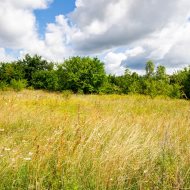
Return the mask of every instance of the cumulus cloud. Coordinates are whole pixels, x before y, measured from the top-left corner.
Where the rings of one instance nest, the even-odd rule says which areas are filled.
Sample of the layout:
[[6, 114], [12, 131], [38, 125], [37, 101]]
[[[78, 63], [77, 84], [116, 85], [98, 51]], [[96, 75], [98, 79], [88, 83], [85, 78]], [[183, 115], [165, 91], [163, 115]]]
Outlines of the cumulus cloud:
[[143, 38], [158, 30], [160, 30], [167, 25], [172, 22], [176, 22], [178, 23], [185, 19], [186, 15], [189, 10], [190, 5], [190, 1], [186, 0], [179, 1], [177, 0], [134, 0], [98, 0], [94, 1], [90, 0], [81, 0], [79, 4], [80, 4], [71, 15], [72, 21], [79, 27], [83, 34], [80, 39], [73, 39], [77, 42], [75, 45], [78, 51], [98, 51], [114, 47], [128, 44]]
[[[119, 68], [129, 68], [140, 73], [144, 70], [145, 64], [149, 59], [153, 60], [157, 67], [159, 65], [164, 65], [167, 69], [168, 73], [172, 73], [177, 70], [187, 67], [190, 63], [189, 56], [187, 51], [190, 47], [190, 36], [188, 35], [190, 31], [190, 22], [185, 22], [180, 25], [175, 23], [171, 24], [167, 27], [164, 28], [160, 31], [154, 33], [150, 36], [134, 43], [130, 46], [128, 50], [122, 52], [122, 54], [126, 55], [126, 59], [121, 60]], [[113, 53], [117, 56], [120, 57], [121, 52], [117, 53]], [[109, 65], [110, 60], [105, 60], [108, 62], [105, 64]], [[117, 71], [112, 72], [111, 72], [112, 74]], [[119, 65], [119, 63], [116, 64]]]
[[44, 39], [41, 39], [39, 36], [36, 19], [34, 12], [34, 10], [39, 9], [44, 9], [48, 7], [52, 0], [6, 0], [0, 2], [0, 43], [3, 48], [7, 48], [17, 50], [19, 51], [21, 56], [26, 53], [35, 54], [37, 53], [50, 60], [54, 60], [58, 61], [63, 60], [63, 58], [67, 56], [72, 55], [72, 49], [68, 47], [70, 33], [73, 29], [68, 25], [67, 19], [62, 15], [55, 17], [55, 23], [47, 23], [46, 31], [44, 35]]
[[106, 71], [111, 74], [120, 75], [124, 74], [124, 73], [127, 67], [133, 71], [139, 71], [143, 69], [144, 66], [145, 68], [145, 62], [148, 60], [147, 53], [143, 47], [139, 47], [141, 46], [129, 49], [122, 53], [116, 52], [111, 52], [107, 53], [104, 59]]
[[190, 23], [188, 22], [184, 22], [184, 23], [180, 25], [178, 24], [174, 24], [162, 31], [159, 38], [157, 39], [151, 39], [150, 42], [151, 51], [150, 56], [154, 58], [159, 62], [163, 64], [169, 68], [179, 68], [184, 67], [190, 64], [188, 52], [187, 51], [190, 47], [190, 36], [188, 35], [190, 31]]
[[105, 57], [104, 59], [106, 72], [112, 74], [118, 75], [122, 75], [125, 71], [125, 67], [121, 65], [121, 62], [127, 58], [127, 56], [123, 53], [119, 53], [109, 52]]
[[119, 75], [123, 73], [126, 67], [136, 70], [140, 70], [144, 69], [145, 62], [149, 59], [153, 59], [157, 65], [162, 64], [170, 68], [179, 68], [187, 65], [189, 60], [187, 51], [190, 47], [190, 39], [189, 34], [190, 28], [189, 15], [190, 1], [188, 0], [103, 0], [76, 0], [76, 9], [67, 16], [61, 15], [57, 15], [54, 23], [47, 23], [47, 27], [42, 40], [39, 36], [34, 9], [45, 9], [54, 0], [5, 0], [0, 2], [0, 43], [3, 48], [10, 48], [15, 49], [23, 53], [39, 54], [50, 60], [60, 61], [72, 55], [99, 55], [104, 62], [107, 72]]
[[10, 62], [14, 60], [16, 59], [12, 56], [8, 54], [7, 53], [5, 49], [4, 48], [0, 48], [0, 61], [3, 62]]
[[187, 51], [190, 47], [190, 37], [188, 34], [190, 31], [190, 24], [189, 22], [185, 22], [180, 25], [181, 24], [172, 24], [169, 26], [160, 31], [155, 33], [150, 37], [136, 43], [135, 45], [140, 44], [144, 48], [144, 52], [133, 57], [129, 57], [125, 60], [122, 61], [121, 65], [124, 66], [134, 69], [142, 70], [145, 66], [146, 62], [151, 59], [155, 62], [156, 66], [160, 65], [164, 65], [168, 70], [168, 74], [188, 66], [190, 64], [188, 52]]
[[51, 23], [47, 24], [46, 31], [45, 29], [44, 39], [42, 40], [39, 39], [35, 41], [37, 43], [32, 44], [26, 48], [25, 49], [22, 53], [23, 54], [29, 53], [32, 54], [38, 54], [49, 60], [54, 61], [60, 62], [64, 60], [66, 58], [70, 56], [74, 55], [73, 50], [70, 46], [70, 37], [73, 32], [74, 32], [74, 28], [70, 27], [66, 18], [62, 15], [58, 15], [55, 19], [55, 23]]
[[24, 0], [4, 0], [3, 2], [9, 6], [12, 6], [16, 8], [20, 8], [35, 9], [42, 9], [47, 8], [48, 4], [53, 1], [51, 0], [26, 0], [28, 1]]
[[23, 48], [27, 48], [31, 42], [33, 43], [38, 40], [38, 36], [36, 24], [36, 19], [33, 13], [34, 8], [35, 9], [43, 9], [47, 7], [50, 2], [50, 0], [26, 0], [28, 1], [22, 0], [5, 0], [0, 2], [0, 26], [1, 24], [0, 31], [0, 42], [1, 46], [16, 49]]

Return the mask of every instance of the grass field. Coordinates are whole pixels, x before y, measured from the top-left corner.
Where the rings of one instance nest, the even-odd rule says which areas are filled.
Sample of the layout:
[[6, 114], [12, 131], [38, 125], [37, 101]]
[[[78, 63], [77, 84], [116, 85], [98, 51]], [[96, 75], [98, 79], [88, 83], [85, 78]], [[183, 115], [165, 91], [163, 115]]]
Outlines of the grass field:
[[89, 190], [93, 189], [104, 190], [119, 190], [127, 189], [132, 190], [143, 189], [190, 189], [190, 102], [183, 100], [175, 100], [164, 98], [158, 98], [152, 99], [148, 97], [133, 95], [134, 96], [104, 95], [100, 96], [96, 95], [76, 95], [68, 96], [60, 94], [37, 91], [25, 91], [21, 92], [0, 92], [0, 189], [16, 189], [20, 190], [27, 189], [46, 190], [44, 189]]

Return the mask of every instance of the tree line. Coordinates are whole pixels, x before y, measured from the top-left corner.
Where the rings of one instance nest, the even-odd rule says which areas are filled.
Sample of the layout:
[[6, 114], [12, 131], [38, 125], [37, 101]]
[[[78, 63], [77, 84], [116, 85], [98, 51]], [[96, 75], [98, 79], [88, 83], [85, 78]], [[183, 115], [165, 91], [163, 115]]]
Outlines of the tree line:
[[140, 94], [149, 95], [153, 97], [160, 95], [167, 96], [174, 98], [183, 98], [190, 99], [190, 67], [176, 72], [171, 75], [166, 74], [166, 68], [160, 65], [155, 69], [155, 64], [151, 61], [147, 62], [145, 67], [146, 73], [145, 75], [140, 75], [127, 69], [123, 76], [107, 75], [104, 68], [104, 63], [97, 58], [83, 57], [72, 57], [59, 64], [48, 61], [37, 55], [31, 56], [28, 53], [24, 58], [10, 63], [0, 62], [0, 90], [6, 90], [12, 88], [16, 90], [20, 90], [24, 88], [44, 89], [50, 91], [72, 91], [73, 93], [96, 94]]

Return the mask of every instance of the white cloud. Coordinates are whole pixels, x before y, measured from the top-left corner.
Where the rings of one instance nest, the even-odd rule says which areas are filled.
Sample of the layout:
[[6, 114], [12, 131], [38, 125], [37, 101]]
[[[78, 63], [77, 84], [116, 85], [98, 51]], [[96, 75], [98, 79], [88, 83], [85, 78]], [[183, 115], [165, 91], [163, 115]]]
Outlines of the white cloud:
[[76, 0], [76, 9], [66, 17], [62, 15], [57, 16], [54, 23], [47, 23], [47, 27], [44, 35], [44, 39], [40, 39], [37, 28], [36, 19], [34, 12], [35, 9], [45, 9], [54, 0], [5, 0], [0, 2], [0, 41], [1, 47], [15, 49], [24, 53], [29, 53], [33, 54], [37, 53], [48, 59], [59, 61], [72, 55], [92, 55], [97, 54], [106, 62], [106, 69], [109, 73], [113, 73], [118, 75], [123, 73], [126, 66], [135, 70], [142, 70], [146, 61], [151, 58], [158, 64], [163, 64], [169, 68], [180, 68], [188, 64], [188, 54], [187, 50], [190, 49], [190, 39], [189, 35], [190, 27], [189, 21], [190, 11], [190, 1], [188, 0], [103, 0]]
[[22, 8], [33, 9], [42, 9], [47, 8], [48, 4], [52, 2], [52, 0], [4, 0], [3, 3], [5, 3], [9, 6], [11, 6], [16, 8], [20, 8], [24, 9]]
[[83, 0], [76, 0], [75, 5], [77, 6], [75, 7], [80, 7], [84, 6]]
[[3, 48], [7, 48], [16, 50], [20, 51], [21, 56], [26, 53], [35, 54], [37, 53], [50, 60], [54, 60], [58, 61], [62, 60], [67, 56], [72, 55], [72, 49], [67, 46], [69, 42], [69, 33], [73, 30], [68, 24], [67, 20], [61, 15], [56, 17], [54, 23], [47, 24], [47, 27], [44, 39], [40, 39], [37, 26], [36, 18], [33, 10], [47, 8], [49, 4], [52, 0], [6, 0], [1, 2], [0, 3], [0, 43]]
[[[116, 53], [111, 51], [107, 53], [104, 59], [105, 65], [105, 66], [107, 73], [118, 75], [123, 75], [127, 67], [133, 70], [134, 71], [138, 70], [140, 65], [140, 69], [141, 67], [141, 62], [139, 66], [139, 63], [137, 59], [141, 60], [142, 57], [146, 57], [145, 55], [145, 51], [142, 46], [141, 48], [140, 46], [138, 47], [134, 47], [136, 48], [129, 49], [122, 53], [116, 52]], [[135, 60], [135, 62], [131, 63], [131, 60]]]
[[9, 62], [15, 60], [15, 58], [6, 53], [5, 49], [4, 48], [0, 48], [0, 62]]
[[56, 17], [56, 22], [51, 24], [48, 24], [47, 27], [44, 40], [46, 52], [46, 53], [41, 52], [46, 55], [49, 59], [58, 60], [56, 61], [61, 61], [65, 58], [70, 56], [73, 55], [73, 49], [70, 47], [71, 39], [70, 39], [72, 35], [75, 31], [75, 29], [69, 26], [68, 21], [63, 15], [60, 15]]
[[167, 27], [160, 31], [153, 33], [151, 37], [147, 38], [144, 39], [135, 43], [134, 45], [140, 45], [145, 48], [144, 49], [144, 53], [141, 54], [129, 59], [124, 61], [124, 65], [128, 66], [132, 68], [137, 68], [141, 71], [144, 67], [144, 65], [147, 60], [152, 59], [155, 63], [156, 65], [160, 65], [160, 64], [164, 65], [167, 69], [169, 74], [170, 73], [183, 68], [189, 65], [190, 64], [189, 60], [189, 56], [187, 50], [190, 49], [190, 36], [188, 35], [190, 30], [190, 24], [189, 22], [185, 22], [180, 24], [175, 23], [171, 24]]
[[132, 43], [133, 42], [146, 37], [156, 31], [160, 31], [165, 27], [172, 22], [180, 23], [186, 19], [187, 13], [189, 10], [190, 4], [190, 0], [180, 0], [182, 1], [174, 0], [116, 0], [98, 0], [94, 1], [90, 0], [82, 0], [82, 6], [77, 7], [71, 15], [72, 21], [79, 27], [82, 34], [81, 40], [77, 39], [75, 45], [78, 51], [86, 51], [90, 52], [99, 51]]
[[[162, 63], [170, 70], [187, 66], [188, 62], [188, 53], [185, 51], [190, 48], [189, 27], [188, 19], [190, 14], [189, 10], [190, 6], [190, 0], [170, 0], [166, 1], [162, 0], [117, 0], [98, 0], [96, 1], [82, 0], [78, 2], [77, 7], [71, 15], [72, 22], [78, 27], [78, 31], [71, 37], [71, 41], [76, 52], [98, 53], [106, 50], [110, 50], [103, 60], [106, 62], [106, 70], [110, 73], [120, 74], [124, 71], [124, 67], [128, 67], [134, 70], [140, 70], [144, 69], [145, 63], [148, 59], [153, 59], [157, 65]], [[115, 53], [115, 49], [122, 47], [128, 50]], [[123, 56], [126, 56], [125, 60]]]
[[105, 57], [104, 59], [106, 72], [110, 74], [121, 75], [125, 72], [125, 67], [121, 66], [121, 62], [127, 58], [127, 56], [123, 53], [119, 53], [109, 52]]
[[140, 47], [136, 47], [132, 49], [126, 50], [126, 52], [125, 52], [127, 56], [132, 57], [136, 56], [145, 52], [145, 51], [142, 47], [138, 46]]
[[189, 22], [185, 22], [182, 24], [174, 24], [165, 29], [165, 30], [161, 31], [157, 38], [156, 37], [149, 40], [149, 45], [151, 49], [150, 56], [169, 67], [181, 68], [190, 64], [189, 60], [189, 56], [187, 52], [187, 51], [190, 47], [190, 38], [189, 34], [190, 30], [190, 24]]
[[51, 1], [47, 0], [26, 0], [28, 1], [22, 0], [5, 0], [0, 2], [0, 44], [5, 48], [11, 48], [15, 49], [26, 48], [37, 41], [38, 41], [38, 36], [36, 24], [36, 19], [33, 13], [34, 8], [35, 9], [42, 9], [47, 7], [49, 2]]

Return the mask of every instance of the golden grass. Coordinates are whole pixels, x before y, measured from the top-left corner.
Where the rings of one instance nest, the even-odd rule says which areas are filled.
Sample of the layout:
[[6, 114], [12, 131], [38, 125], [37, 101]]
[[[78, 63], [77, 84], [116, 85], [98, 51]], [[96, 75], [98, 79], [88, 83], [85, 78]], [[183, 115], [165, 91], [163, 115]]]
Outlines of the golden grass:
[[152, 99], [148, 97], [135, 95], [131, 96], [107, 95], [103, 96], [93, 95], [73, 95], [70, 97], [65, 97], [60, 94], [37, 91], [24, 91], [19, 93], [13, 92], [1, 92], [0, 99], [0, 189], [85, 189], [181, 189], [190, 188], [190, 102], [183, 100], [174, 100], [166, 98], [158, 98]]

